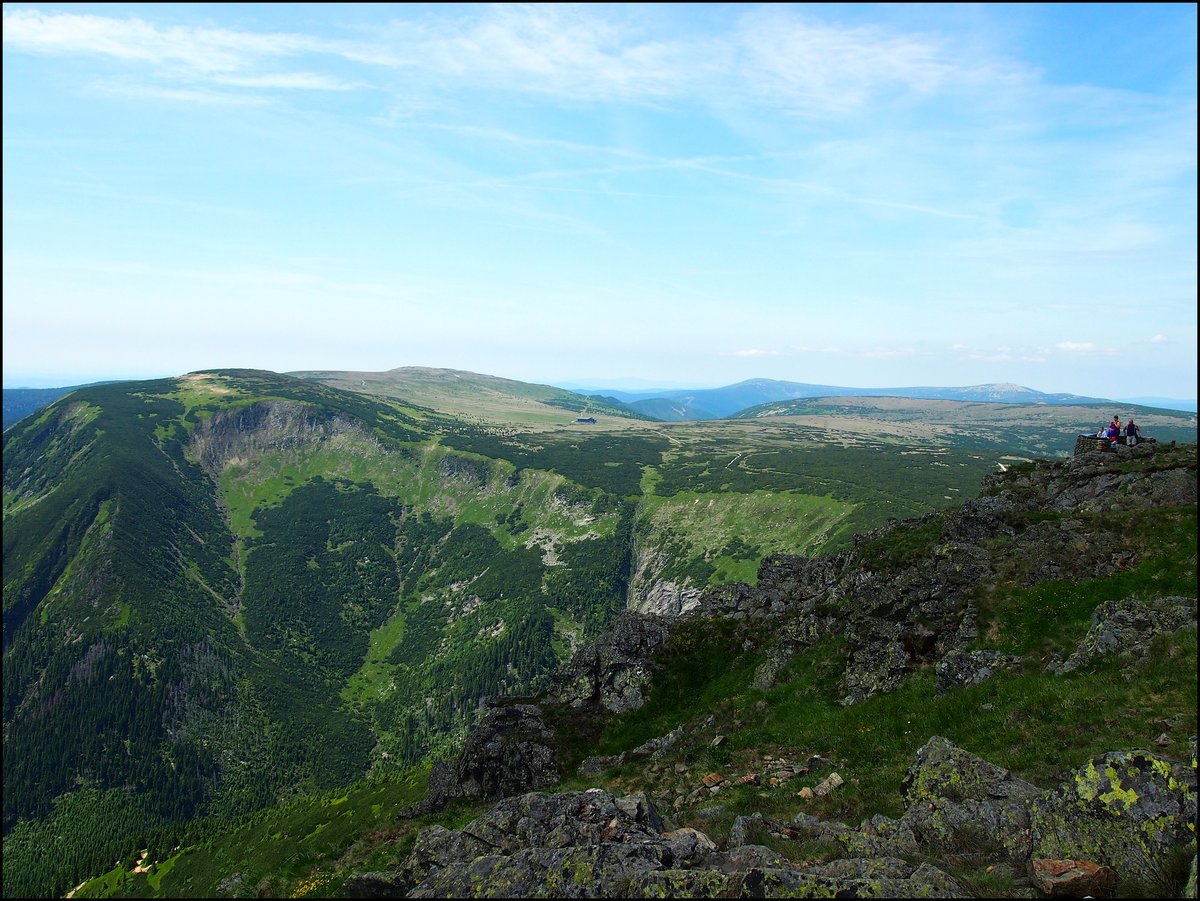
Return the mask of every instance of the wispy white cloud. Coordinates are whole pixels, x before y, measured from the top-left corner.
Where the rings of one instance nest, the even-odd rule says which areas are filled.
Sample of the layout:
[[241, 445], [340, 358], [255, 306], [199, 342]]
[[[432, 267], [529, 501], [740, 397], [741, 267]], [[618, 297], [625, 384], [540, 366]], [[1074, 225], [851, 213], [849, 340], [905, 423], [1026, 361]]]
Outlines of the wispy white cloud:
[[839, 113], [857, 109], [878, 95], [902, 92], [920, 96], [970, 83], [1021, 79], [1021, 73], [1011, 64], [1005, 66], [961, 58], [936, 36], [919, 34], [896, 34], [879, 27], [849, 27], [824, 24], [779, 8], [754, 9], [743, 18], [736, 45], [742, 75], [750, 91], [800, 113]]
[[1007, 362], [1013, 360], [1013, 355], [1007, 351], [997, 351], [993, 352], [973, 351], [969, 354], [969, 358], [973, 360], [988, 362]]
[[738, 14], [734, 26], [723, 32], [678, 31], [665, 38], [661, 29], [649, 29], [644, 20], [654, 14], [634, 8], [591, 8], [585, 5], [502, 5], [470, 7], [466, 14], [406, 17], [374, 30], [370, 39], [336, 39], [289, 32], [259, 32], [197, 26], [159, 26], [140, 18], [28, 9], [4, 9], [4, 43], [11, 48], [42, 53], [91, 55], [156, 66], [163, 73], [195, 78], [224, 76], [224, 83], [261, 87], [344, 91], [350, 84], [327, 76], [255, 71], [294, 55], [323, 56], [370, 67], [431, 75], [445, 83], [586, 101], [629, 100], [653, 104], [667, 99], [733, 105], [757, 102], [807, 115], [839, 115], [858, 109], [875, 97], [900, 93], [923, 97], [951, 87], [1012, 77], [1011, 65], [964, 58], [939, 37], [817, 22], [785, 10], [759, 8]]
[[1055, 347], [1064, 351], [1081, 353], [1095, 351], [1096, 345], [1090, 342], [1079, 342], [1065, 341], [1056, 343]]
[[1166, 343], [1170, 340], [1165, 335], [1157, 334], [1146, 340], [1146, 343], [1157, 344]]
[[245, 69], [262, 58], [282, 56], [327, 47], [327, 42], [300, 35], [280, 33], [262, 33], [198, 27], [158, 27], [139, 18], [117, 18], [87, 14], [6, 8], [3, 13], [3, 40], [11, 47], [46, 53], [89, 54], [136, 62], [179, 65], [191, 70], [208, 73], [229, 72]]

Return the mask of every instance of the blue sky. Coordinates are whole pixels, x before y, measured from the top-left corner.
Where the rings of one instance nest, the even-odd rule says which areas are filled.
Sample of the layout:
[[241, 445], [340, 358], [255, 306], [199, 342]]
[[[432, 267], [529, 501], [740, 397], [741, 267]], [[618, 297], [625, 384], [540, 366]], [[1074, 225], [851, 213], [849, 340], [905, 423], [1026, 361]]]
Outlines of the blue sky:
[[1196, 396], [1196, 5], [419, 6], [5, 4], [3, 34], [4, 383], [8, 386], [167, 375], [211, 367], [380, 370], [405, 365], [449, 366], [536, 382], [641, 380], [702, 386], [762, 377], [867, 387], [1008, 382], [1093, 396]]

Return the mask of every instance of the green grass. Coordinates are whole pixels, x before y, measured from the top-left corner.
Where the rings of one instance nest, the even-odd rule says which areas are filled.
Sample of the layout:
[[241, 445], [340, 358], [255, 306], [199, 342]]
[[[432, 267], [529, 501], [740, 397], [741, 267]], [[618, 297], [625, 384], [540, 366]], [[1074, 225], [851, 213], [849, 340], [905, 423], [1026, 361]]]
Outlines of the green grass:
[[347, 873], [399, 863], [393, 842], [403, 832], [412, 830], [417, 823], [402, 829], [395, 821], [395, 810], [418, 801], [426, 787], [427, 771], [419, 769], [394, 780], [360, 784], [349, 789], [319, 797], [300, 798], [280, 808], [256, 812], [232, 824], [215, 821], [195, 824], [191, 830], [192, 840], [157, 861], [151, 860], [148, 873], [135, 873], [128, 860], [82, 886], [75, 897], [214, 897], [227, 894], [250, 895], [266, 890], [271, 897], [287, 897], [303, 885], [320, 886], [319, 895], [338, 894]]
[[[642, 512], [644, 533], [652, 546], [666, 530], [681, 534], [691, 555], [705, 556], [714, 571], [708, 580], [712, 584], [742, 581], [753, 585], [760, 561], [768, 555], [784, 553], [817, 555], [826, 541], [855, 509], [854, 505], [831, 497], [808, 495], [793, 492], [760, 490], [748, 493], [721, 493], [682, 491], [670, 497], [646, 496]], [[752, 550], [752, 556], [739, 559], [719, 553], [734, 541], [742, 542]]]
[[934, 546], [943, 538], [944, 517], [938, 516], [927, 522], [907, 522], [899, 524], [884, 534], [865, 543], [859, 548], [859, 559], [866, 567], [876, 570], [893, 570], [901, 568], [930, 553]]
[[1083, 581], [1072, 580], [1043, 582], [1029, 587], [1011, 582], [992, 586], [979, 593], [981, 647], [994, 648], [1008, 653], [1045, 655], [1067, 650], [1088, 631], [1094, 609], [1106, 600], [1131, 596], [1148, 598], [1178, 595], [1195, 596], [1197, 580], [1196, 555], [1197, 514], [1194, 507], [1140, 510], [1121, 517], [1073, 514], [1073, 518], [1088, 523], [1089, 528], [1117, 530], [1138, 548], [1142, 561], [1135, 567]]
[[391, 617], [382, 625], [370, 632], [368, 649], [362, 666], [348, 681], [341, 691], [341, 697], [347, 702], [360, 704], [370, 699], [377, 698], [386, 693], [396, 674], [396, 667], [388, 663], [388, 658], [403, 639], [406, 621], [404, 605], [398, 605]]

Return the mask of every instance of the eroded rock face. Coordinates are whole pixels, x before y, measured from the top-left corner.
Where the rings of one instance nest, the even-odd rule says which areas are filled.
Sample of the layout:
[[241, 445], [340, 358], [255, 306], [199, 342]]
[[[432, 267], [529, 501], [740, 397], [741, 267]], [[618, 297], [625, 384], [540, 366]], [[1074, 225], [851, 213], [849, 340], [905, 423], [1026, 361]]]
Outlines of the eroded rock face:
[[561, 667], [554, 675], [552, 691], [562, 702], [572, 707], [596, 704], [611, 712], [619, 713], [639, 708], [644, 702], [643, 692], [652, 677], [651, 664], [655, 653], [666, 641], [673, 630], [673, 622], [669, 619], [626, 612], [616, 619], [601, 639], [577, 651], [570, 662]]
[[384, 448], [365, 427], [358, 423], [306, 404], [288, 401], [262, 401], [245, 406], [217, 412], [210, 419], [199, 421], [192, 434], [189, 450], [212, 477], [217, 478], [225, 465], [245, 456], [288, 449], [331, 439], [338, 435], [351, 434], [375, 444], [381, 454]]
[[667, 581], [661, 581], [653, 584], [635, 604], [631, 597], [631, 608], [640, 613], [666, 617], [677, 617], [690, 612], [699, 606], [702, 593], [698, 588]]
[[1196, 772], [1194, 766], [1170, 761], [1145, 750], [1111, 752], [1090, 761], [1059, 789], [1044, 794], [1031, 807], [1032, 852], [1035, 857], [1057, 859], [1084, 859], [1112, 867], [1120, 877], [1148, 882], [1155, 877], [1156, 862], [1172, 847], [1194, 840], [1197, 813]]
[[427, 797], [408, 814], [423, 813], [439, 809], [452, 799], [465, 797], [493, 800], [552, 784], [560, 778], [556, 757], [554, 734], [544, 721], [541, 708], [532, 704], [499, 704], [491, 707], [469, 736], [460, 754], [454, 760], [438, 762], [432, 769]]

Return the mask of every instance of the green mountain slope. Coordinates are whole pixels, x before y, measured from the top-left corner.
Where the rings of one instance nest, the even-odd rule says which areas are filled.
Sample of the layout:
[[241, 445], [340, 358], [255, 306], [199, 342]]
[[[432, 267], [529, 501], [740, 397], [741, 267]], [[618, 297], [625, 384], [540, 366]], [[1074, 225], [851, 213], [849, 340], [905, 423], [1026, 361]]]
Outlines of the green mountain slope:
[[482, 697], [535, 688], [573, 645], [622, 607], [629, 523], [621, 498], [568, 483], [562, 476], [451, 450], [435, 434], [451, 424], [433, 412], [270, 373], [225, 370], [169, 380], [85, 388], [5, 433], [4, 554], [5, 825], [36, 822], [76, 797], [74, 809], [104, 810], [102, 835], [112, 839], [204, 814], [235, 815], [293, 794], [346, 784], [372, 771], [396, 769], [456, 743]]
[[[656, 648], [629, 645], [608, 659], [609, 675], [626, 671], [641, 698], [635, 709], [614, 710], [596, 701], [574, 703], [575, 668], [549, 692], [522, 701], [541, 708], [551, 737], [494, 732], [479, 766], [519, 770], [526, 742], [549, 742], [557, 776], [534, 784], [543, 794], [487, 812], [496, 798], [468, 797], [440, 813], [394, 819], [424, 785], [420, 775], [313, 798], [188, 836], [156, 837], [125, 849], [120, 863], [82, 886], [76, 897], [167, 897], [228, 894], [403, 896], [427, 877], [459, 897], [467, 875], [478, 894], [524, 896], [553, 876], [562, 893], [596, 891], [606, 867], [617, 866], [632, 897], [654, 896], [668, 885], [699, 897], [718, 896], [739, 867], [800, 870], [825, 880], [860, 874], [866, 857], [869, 877], [895, 870], [941, 881], [927, 895], [1036, 897], [1029, 875], [1030, 830], [996, 830], [996, 815], [1013, 793], [1088, 779], [1088, 760], [1115, 749], [1154, 748], [1136, 753], [1168, 772], [1146, 832], [1122, 833], [1121, 816], [1103, 810], [1100, 825], [1086, 824], [1087, 782], [1071, 810], [1085, 839], [1067, 829], [1055, 842], [1091, 841], [1089, 855], [1118, 867], [1117, 897], [1178, 896], [1196, 840], [1169, 818], [1170, 792], [1195, 804], [1196, 660], [1196, 454], [1191, 446], [1139, 457], [1019, 465], [987, 481], [980, 501], [874, 531], [831, 560], [779, 558], [761, 568], [762, 590], [711, 594], [705, 609], [672, 624]], [[572, 828], [592, 829], [584, 809], [539, 839], [539, 820], [555, 810], [552, 793], [582, 791], [595, 807], [624, 794], [624, 810], [655, 808], [662, 819], [630, 854], [606, 812], [582, 851], [567, 840]], [[887, 636], [899, 646], [895, 679], [869, 686], [864, 696], [847, 703], [846, 689], [883, 657], [854, 653], [871, 636]], [[963, 749], [937, 783], [911, 765], [923, 750], [948, 741]], [[1121, 789], [1105, 802], [1130, 817], [1139, 800]], [[1149, 869], [1130, 869], [1140, 839], [1154, 848]], [[633, 878], [664, 868], [674, 883], [646, 885]], [[716, 845], [694, 857], [686, 844], [698, 832]], [[993, 661], [985, 670], [957, 669], [968, 659]], [[1114, 649], [1101, 627], [1126, 630]], [[659, 858], [655, 841], [669, 841], [673, 854]], [[1180, 614], [1156, 624], [1150, 611]]]

